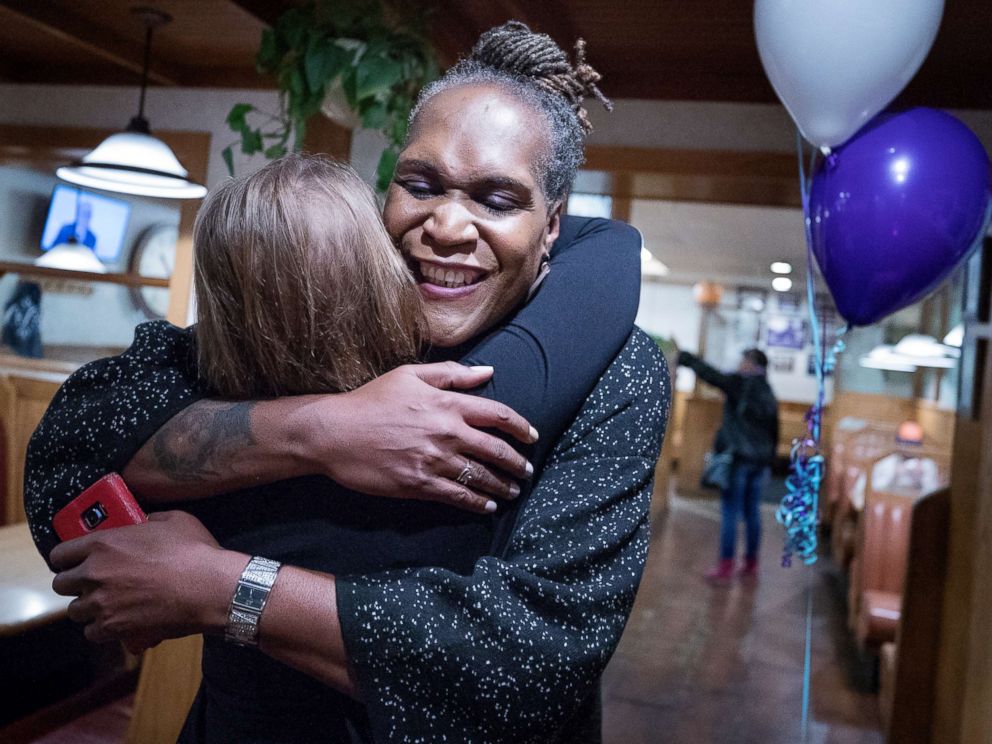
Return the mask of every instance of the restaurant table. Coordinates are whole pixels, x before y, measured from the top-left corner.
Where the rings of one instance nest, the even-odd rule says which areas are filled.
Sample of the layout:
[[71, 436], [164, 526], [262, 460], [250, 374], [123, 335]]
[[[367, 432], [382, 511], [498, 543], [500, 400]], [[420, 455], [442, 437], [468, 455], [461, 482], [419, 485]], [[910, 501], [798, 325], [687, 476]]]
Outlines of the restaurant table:
[[72, 598], [59, 596], [51, 588], [53, 575], [35, 547], [26, 522], [0, 527], [0, 638], [15, 636], [66, 617], [66, 609]]

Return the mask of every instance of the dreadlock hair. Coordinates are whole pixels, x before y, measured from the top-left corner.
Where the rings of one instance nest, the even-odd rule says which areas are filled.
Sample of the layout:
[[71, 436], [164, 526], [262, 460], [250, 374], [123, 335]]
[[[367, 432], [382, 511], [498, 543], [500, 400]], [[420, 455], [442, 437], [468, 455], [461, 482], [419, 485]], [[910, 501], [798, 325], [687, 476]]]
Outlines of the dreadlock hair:
[[459, 86], [477, 84], [495, 86], [515, 97], [545, 118], [548, 145], [545, 154], [535, 166], [542, 190], [550, 205], [563, 200], [584, 158], [584, 140], [592, 128], [583, 104], [585, 97], [593, 96], [610, 112], [613, 106], [596, 85], [602, 77], [585, 60], [585, 42], [580, 38], [575, 44], [575, 64], [550, 36], [532, 31], [521, 21], [509, 21], [482, 34], [468, 58], [459, 61], [439, 79], [422, 89], [410, 116], [411, 130], [419, 112], [430, 99], [441, 92]]

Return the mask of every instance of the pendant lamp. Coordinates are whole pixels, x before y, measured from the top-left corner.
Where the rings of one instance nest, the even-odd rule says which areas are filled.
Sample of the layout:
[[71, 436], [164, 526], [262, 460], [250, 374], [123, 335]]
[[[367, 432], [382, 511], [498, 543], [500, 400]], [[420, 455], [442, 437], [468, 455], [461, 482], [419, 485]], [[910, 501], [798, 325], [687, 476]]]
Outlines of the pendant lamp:
[[152, 136], [144, 112], [152, 37], [155, 29], [171, 21], [170, 15], [154, 9], [144, 7], [132, 9], [146, 27], [145, 51], [138, 112], [123, 132], [113, 134], [80, 160], [68, 166], [58, 168], [56, 174], [59, 179], [81, 186], [140, 196], [177, 199], [202, 198], [206, 193], [206, 187], [188, 179], [188, 173], [167, 144]]
[[91, 249], [79, 243], [75, 237], [70, 237], [67, 241], [52, 247], [33, 262], [35, 266], [40, 267], [96, 273], [107, 273], [107, 268], [97, 257]]

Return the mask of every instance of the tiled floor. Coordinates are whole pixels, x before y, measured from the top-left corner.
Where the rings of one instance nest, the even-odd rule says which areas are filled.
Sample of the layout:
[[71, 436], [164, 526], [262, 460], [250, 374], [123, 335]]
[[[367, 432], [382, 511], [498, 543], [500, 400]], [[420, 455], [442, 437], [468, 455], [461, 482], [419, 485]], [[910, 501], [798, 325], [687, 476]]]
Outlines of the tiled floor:
[[764, 537], [760, 580], [751, 584], [738, 583], [726, 588], [710, 587], [699, 576], [715, 559], [719, 514], [718, 502], [675, 498], [668, 514], [655, 528], [648, 564], [635, 608], [618, 650], [604, 677], [604, 744], [798, 744], [801, 740], [802, 685], [807, 584], [813, 586], [812, 694], [808, 742], [818, 744], [882, 744], [876, 695], [855, 691], [859, 670], [844, 627], [844, 613], [838, 582], [828, 566], [780, 568], [781, 533], [770, 505], [764, 507]]

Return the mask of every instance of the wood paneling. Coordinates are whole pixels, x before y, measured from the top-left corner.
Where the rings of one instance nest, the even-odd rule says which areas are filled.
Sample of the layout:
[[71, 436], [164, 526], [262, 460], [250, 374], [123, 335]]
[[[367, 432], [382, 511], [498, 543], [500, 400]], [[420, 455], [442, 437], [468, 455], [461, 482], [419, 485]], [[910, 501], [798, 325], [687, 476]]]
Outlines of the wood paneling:
[[[23, 493], [24, 459], [29, 440], [54, 395], [66, 377], [66, 371], [47, 371], [43, 369], [29, 369], [7, 366], [0, 366], [0, 399], [5, 449], [5, 465], [6, 473], [2, 515], [4, 523], [9, 524], [24, 521]], [[0, 364], [17, 362], [0, 356]], [[56, 363], [56, 368], [62, 367], [61, 363]]]
[[[20, 82], [41, 82], [125, 84], [136, 85], [140, 80], [144, 54], [145, 28], [130, 10], [137, 4], [128, 0], [50, 0], [40, 3], [29, 0], [1, 0], [0, 5], [0, 38], [4, 43], [0, 59], [10, 60], [7, 79]], [[274, 87], [254, 70], [254, 58], [265, 23], [230, 0], [158, 0], [152, 5], [172, 15], [173, 21], [155, 32], [149, 79], [154, 84]]]
[[326, 117], [319, 116], [310, 121], [307, 126], [303, 146], [305, 152], [316, 154], [325, 154], [347, 163], [350, 159], [351, 143], [351, 130], [336, 124]]
[[914, 416], [917, 408], [917, 402], [909, 398], [902, 398], [873, 394], [844, 391], [837, 394], [827, 409], [830, 424], [844, 417], [850, 417], [872, 421], [890, 423], [894, 426], [901, 422]]
[[613, 196], [615, 200], [654, 199], [794, 207], [801, 206], [796, 180], [795, 157], [779, 153], [624, 147], [618, 146], [588, 145], [583, 169], [604, 173], [603, 191]]
[[929, 744], [933, 712], [935, 683], [938, 660], [940, 610], [946, 578], [950, 496], [946, 489], [919, 500], [913, 510], [908, 563], [900, 617], [888, 731], [888, 740], [902, 744]]
[[[86, 12], [83, 2], [64, 3], [50, 2], [40, 3], [33, 0], [3, 0], [0, 4], [0, 19], [6, 24], [14, 24], [16, 37], [23, 40], [41, 42], [48, 51], [57, 54], [88, 55], [130, 71], [138, 81], [143, 68], [144, 46], [144, 33], [140, 22], [129, 14], [125, 14], [142, 34], [128, 38], [109, 33], [105, 21]], [[180, 73], [154, 57], [149, 66], [149, 81], [169, 85], [178, 85]], [[105, 11], [109, 3], [104, 2]]]
[[[519, 18], [551, 36], [567, 50], [580, 35], [587, 41], [589, 61], [603, 75], [602, 88], [608, 96], [623, 98], [775, 102], [775, 95], [763, 72], [753, 33], [753, 4], [733, 0], [633, 0], [605, 3], [598, 0], [562, 0], [525, 4], [515, 0], [439, 0], [425, 5], [439, 8], [431, 23], [432, 34], [448, 61], [467, 51], [480, 31], [511, 18]], [[992, 67], [992, 18], [985, 0], [957, 0], [946, 3], [941, 30], [928, 58], [900, 102], [909, 105], [975, 108], [992, 107], [992, 86], [988, 86], [984, 71]]]
[[704, 456], [711, 448], [717, 431], [722, 421], [723, 401], [722, 397], [706, 397], [699, 395], [684, 398], [685, 409], [681, 419], [681, 431], [678, 468], [680, 492], [684, 494], [712, 494], [700, 488]]
[[[937, 683], [932, 740], [933, 744], [983, 744], [989, 740], [981, 738], [969, 741], [962, 737], [963, 704], [967, 690], [967, 673], [972, 645], [971, 617], [972, 595], [976, 574], [976, 544], [977, 532], [975, 518], [979, 511], [979, 469], [982, 457], [982, 426], [977, 422], [962, 418], [956, 428], [951, 489], [950, 541], [948, 551], [948, 565], [941, 624]], [[980, 624], [987, 633], [988, 620]], [[987, 617], [992, 614], [992, 608], [987, 608]], [[989, 574], [986, 563], [984, 571]]]
[[[587, 40], [589, 61], [603, 76], [602, 88], [609, 97], [620, 98], [774, 103], [777, 99], [762, 69], [753, 33], [752, 4], [733, 0], [630, 0], [603, 4], [598, 0], [546, 0], [528, 3], [521, 0], [387, 0], [387, 6], [420, 17], [445, 66], [468, 53], [481, 32], [510, 19], [519, 19], [550, 35], [569, 52], [579, 36]], [[136, 84], [142, 61], [143, 28], [131, 15], [132, 0], [0, 0], [0, 76], [12, 81], [81, 84]], [[156, 32], [152, 79], [161, 84], [220, 87], [274, 87], [274, 81], [260, 76], [253, 67], [261, 31], [303, 0], [158, 0], [154, 4], [174, 17], [174, 22]], [[925, 63], [897, 104], [964, 108], [992, 108], [992, 90], [984, 74], [992, 65], [992, 18], [985, 0], [956, 0], [946, 4], [940, 33]]]
[[[193, 263], [193, 227], [200, 200], [182, 200], [180, 208], [180, 221], [175, 263], [170, 281], [169, 306], [165, 319], [181, 328], [187, 326], [192, 293]], [[211, 137], [207, 132], [155, 132], [158, 136], [170, 146], [189, 172], [190, 178], [200, 183], [206, 183]]]
[[151, 277], [145, 277], [135, 274], [88, 272], [36, 266], [25, 262], [0, 261], [0, 276], [7, 273], [14, 273], [34, 278], [55, 279], [78, 282], [82, 281], [91, 282], [116, 284], [126, 286], [132, 286], [169, 287], [169, 280]]
[[202, 652], [202, 637], [197, 635], [173, 640], [168, 640], [145, 652], [134, 705], [134, 712], [128, 728], [125, 744], [145, 744], [149, 742], [175, 742], [178, 737], [201, 680], [200, 660]]
[[965, 318], [969, 329], [962, 352], [962, 414], [958, 419], [955, 433], [947, 578], [941, 620], [938, 673], [931, 742], [935, 744], [989, 744], [992, 740], [992, 652], [988, 637], [992, 606], [992, 496], [992, 367], [984, 350], [988, 342], [992, 268], [987, 250], [969, 263], [969, 288], [966, 294]]

